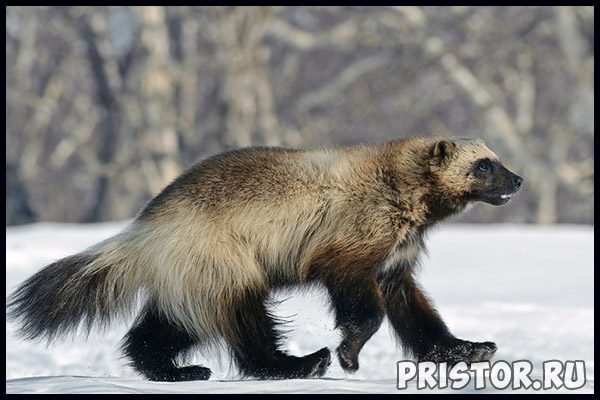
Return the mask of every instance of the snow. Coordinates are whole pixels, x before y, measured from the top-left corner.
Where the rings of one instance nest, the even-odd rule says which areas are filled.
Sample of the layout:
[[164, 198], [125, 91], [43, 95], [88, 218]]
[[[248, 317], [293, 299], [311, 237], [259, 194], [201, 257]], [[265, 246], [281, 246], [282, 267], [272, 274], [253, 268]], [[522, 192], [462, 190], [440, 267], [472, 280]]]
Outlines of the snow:
[[[445, 225], [430, 234], [428, 240], [429, 256], [424, 258], [420, 273], [422, 285], [432, 298], [453, 333], [459, 337], [477, 341], [492, 340], [500, 347], [493, 360], [530, 360], [534, 367], [533, 378], [541, 378], [543, 360], [585, 360], [587, 384], [578, 391], [591, 393], [594, 389], [593, 226]], [[117, 323], [104, 332], [93, 332], [88, 338], [72, 337], [46, 347], [44, 343], [25, 341], [16, 336], [14, 324], [7, 322], [6, 393], [295, 393], [299, 392], [326, 393], [396, 393], [419, 392], [414, 381], [403, 391], [396, 390], [396, 361], [407, 359], [397, 347], [386, 322], [365, 346], [360, 356], [360, 370], [353, 375], [345, 374], [335, 359], [324, 377], [320, 379], [265, 381], [241, 379], [227, 358], [214, 353], [194, 356], [190, 361], [203, 363], [214, 371], [210, 381], [175, 383], [158, 383], [146, 381], [129, 367], [118, 351], [119, 340], [127, 330], [127, 323]], [[81, 225], [45, 223], [6, 228], [6, 289], [8, 293], [27, 277], [54, 260], [79, 251], [118, 232], [125, 222]], [[339, 340], [339, 332], [333, 329], [333, 319], [328, 311], [326, 295], [318, 289], [275, 293], [273, 299], [282, 301], [273, 308], [277, 315], [291, 317], [290, 331], [285, 346], [290, 353], [300, 355], [315, 351], [324, 346], [335, 349]], [[471, 383], [463, 391], [495, 391], [491, 386], [478, 390]]]

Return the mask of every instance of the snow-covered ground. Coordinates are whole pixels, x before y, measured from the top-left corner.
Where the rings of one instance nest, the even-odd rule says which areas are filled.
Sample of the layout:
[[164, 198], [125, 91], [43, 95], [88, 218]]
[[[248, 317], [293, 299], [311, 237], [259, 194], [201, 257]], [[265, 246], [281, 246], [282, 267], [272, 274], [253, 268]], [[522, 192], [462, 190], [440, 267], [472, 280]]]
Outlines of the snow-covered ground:
[[[493, 340], [499, 347], [494, 360], [530, 360], [534, 367], [533, 378], [541, 378], [543, 360], [585, 360], [587, 384], [579, 391], [594, 392], [593, 227], [585, 226], [544, 227], [509, 225], [446, 225], [431, 233], [428, 241], [429, 257], [425, 258], [421, 272], [421, 282], [434, 301], [449, 327], [457, 337], [478, 341]], [[107, 331], [93, 333], [86, 339], [77, 337], [47, 346], [41, 343], [23, 341], [17, 337], [13, 323], [7, 323], [6, 352], [6, 392], [11, 393], [233, 393], [311, 392], [332, 393], [401, 393], [396, 388], [396, 362], [406, 358], [397, 347], [386, 322], [365, 346], [360, 357], [360, 370], [353, 375], [345, 374], [335, 359], [325, 376], [320, 379], [272, 381], [240, 380], [235, 369], [228, 360], [215, 354], [197, 355], [190, 361], [203, 363], [214, 371], [212, 379], [204, 382], [156, 383], [145, 381], [128, 366], [116, 348], [127, 328], [126, 324], [114, 325]], [[6, 229], [6, 287], [7, 293], [29, 276], [53, 260], [76, 252], [119, 231], [124, 223], [77, 225], [43, 223]], [[278, 300], [287, 299], [275, 307], [275, 314], [294, 317], [286, 347], [292, 354], [301, 355], [328, 345], [333, 351], [340, 335], [333, 327], [333, 319], [327, 311], [325, 294], [318, 290], [278, 293], [273, 296]], [[474, 385], [470, 384], [463, 391], [475, 392]], [[413, 383], [405, 392], [418, 392]], [[490, 385], [482, 391], [495, 391]]]

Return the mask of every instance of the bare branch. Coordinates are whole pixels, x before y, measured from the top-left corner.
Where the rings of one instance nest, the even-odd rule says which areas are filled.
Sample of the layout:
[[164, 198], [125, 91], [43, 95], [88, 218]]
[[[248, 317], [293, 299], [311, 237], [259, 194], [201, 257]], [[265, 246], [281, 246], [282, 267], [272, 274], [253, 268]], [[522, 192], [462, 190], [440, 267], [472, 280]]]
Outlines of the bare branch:
[[386, 54], [382, 54], [359, 59], [347, 67], [332, 81], [326, 85], [319, 88], [303, 96], [297, 101], [296, 108], [300, 113], [304, 113], [313, 108], [324, 104], [340, 94], [346, 87], [354, 83], [362, 76], [385, 66], [391, 61], [392, 57]]
[[353, 45], [358, 33], [357, 24], [352, 20], [342, 21], [332, 28], [324, 32], [318, 33], [310, 33], [292, 26], [283, 19], [278, 19], [270, 22], [266, 29], [265, 34], [284, 42], [294, 47], [298, 50], [304, 51], [331, 47], [346, 48]]

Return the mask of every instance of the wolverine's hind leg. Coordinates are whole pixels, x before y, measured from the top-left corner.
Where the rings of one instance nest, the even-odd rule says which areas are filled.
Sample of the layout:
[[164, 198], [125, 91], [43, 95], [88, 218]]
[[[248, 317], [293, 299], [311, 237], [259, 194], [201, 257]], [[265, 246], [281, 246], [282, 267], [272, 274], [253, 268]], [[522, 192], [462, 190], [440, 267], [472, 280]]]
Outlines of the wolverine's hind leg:
[[211, 375], [210, 369], [197, 365], [182, 367], [178, 367], [175, 362], [175, 358], [183, 352], [190, 349], [193, 345], [197, 344], [198, 340], [170, 321], [158, 311], [156, 305], [151, 302], [146, 305], [125, 337], [122, 349], [131, 360], [132, 367], [152, 381], [176, 381], [207, 380]]
[[233, 354], [238, 366], [243, 374], [263, 379], [305, 378], [322, 376], [330, 364], [330, 352], [327, 348], [323, 348], [316, 352], [303, 357], [297, 357], [289, 355], [278, 349], [281, 336], [277, 331], [275, 322], [266, 309], [265, 305], [266, 293], [247, 293], [234, 307], [232, 314], [231, 331], [226, 334], [226, 338], [232, 348]]

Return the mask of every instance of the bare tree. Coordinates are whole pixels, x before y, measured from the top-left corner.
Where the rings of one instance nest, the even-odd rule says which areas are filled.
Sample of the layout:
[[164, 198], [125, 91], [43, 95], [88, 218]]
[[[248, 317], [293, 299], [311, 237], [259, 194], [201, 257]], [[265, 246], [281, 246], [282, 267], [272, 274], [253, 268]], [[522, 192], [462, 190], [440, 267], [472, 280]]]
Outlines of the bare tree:
[[129, 217], [196, 159], [229, 148], [257, 145], [316, 146], [381, 141], [411, 135], [475, 136], [484, 138], [512, 168], [524, 174], [527, 185], [509, 208], [477, 207], [461, 221], [571, 222], [593, 223], [594, 18], [593, 7], [133, 7], [7, 7], [7, 224], [43, 219], [90, 221]]

